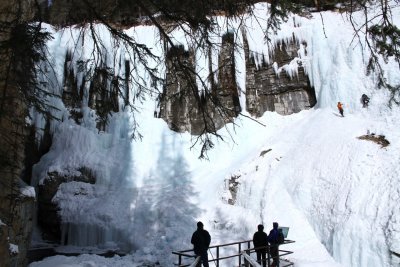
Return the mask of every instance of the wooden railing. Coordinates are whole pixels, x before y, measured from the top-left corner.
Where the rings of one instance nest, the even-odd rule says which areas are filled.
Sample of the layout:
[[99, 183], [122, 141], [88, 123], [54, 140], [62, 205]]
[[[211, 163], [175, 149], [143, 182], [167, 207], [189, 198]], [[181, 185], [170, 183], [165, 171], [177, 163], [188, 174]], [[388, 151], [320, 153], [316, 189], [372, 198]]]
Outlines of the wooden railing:
[[[292, 251], [284, 250], [278, 250], [278, 255], [277, 257], [272, 257], [270, 251], [271, 248], [277, 245], [267, 245], [269, 246], [259, 247], [256, 249], [266, 249], [267, 253], [266, 254], [266, 266], [269, 267], [271, 266], [271, 261], [272, 261], [276, 258], [280, 262], [279, 267], [284, 267], [293, 266], [294, 264], [288, 260], [282, 258], [282, 257], [293, 253]], [[248, 267], [252, 266], [253, 267], [261, 267], [262, 265], [255, 261], [254, 258], [250, 257], [251, 253], [255, 252], [256, 248], [251, 248], [243, 251], [242, 253], [244, 257], [245, 261], [245, 266]], [[285, 240], [283, 244], [279, 245], [280, 246], [291, 243], [293, 243], [296, 241], [289, 240]]]
[[[237, 258], [238, 266], [242, 266], [243, 263], [246, 266], [260, 267], [253, 263], [258, 263], [249, 255], [255, 252], [255, 249], [251, 247], [252, 245], [252, 240], [246, 240], [242, 241], [218, 245], [210, 246], [209, 251], [209, 262], [214, 262], [216, 267], [220, 267], [220, 261], [226, 260], [232, 258]], [[178, 261], [175, 265], [179, 267], [190, 267], [199, 266], [200, 258], [195, 256], [192, 248], [188, 250], [178, 251], [171, 252], [178, 256]], [[278, 256], [281, 260], [281, 267], [293, 266], [293, 263], [286, 260], [282, 260], [281, 257], [287, 255], [294, 253], [286, 250], [279, 250], [279, 254]], [[272, 258], [269, 252], [270, 246], [266, 246], [267, 252], [267, 266], [270, 267]], [[282, 245], [296, 242], [291, 240], [290, 240], [286, 240]], [[230, 250], [227, 254], [224, 250]], [[230, 252], [233, 250], [235, 252]]]
[[400, 258], [400, 253], [394, 252], [395, 251], [390, 251], [392, 255], [393, 255]]
[[247, 266], [251, 265], [253, 267], [262, 267], [257, 261], [244, 251], [242, 253], [243, 256], [245, 261], [245, 266], [247, 263]]
[[200, 264], [200, 259], [201, 259], [200, 256], [196, 257], [195, 261], [188, 267], [194, 267], [198, 266], [199, 262]]

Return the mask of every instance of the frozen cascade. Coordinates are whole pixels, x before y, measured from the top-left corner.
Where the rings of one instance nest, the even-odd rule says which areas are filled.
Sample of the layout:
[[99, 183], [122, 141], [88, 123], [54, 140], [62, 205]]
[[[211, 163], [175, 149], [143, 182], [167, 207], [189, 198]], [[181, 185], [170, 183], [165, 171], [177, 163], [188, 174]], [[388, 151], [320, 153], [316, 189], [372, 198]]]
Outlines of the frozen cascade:
[[105, 228], [95, 224], [75, 223], [63, 223], [62, 226], [62, 237], [61, 244], [64, 245], [82, 247], [95, 247], [100, 249], [115, 250], [126, 252], [132, 251], [131, 242], [128, 235], [122, 230], [113, 228], [112, 226]]
[[131, 239], [132, 227], [132, 216], [127, 216], [130, 212], [137, 193], [133, 188], [129, 189], [126, 184], [116, 187], [107, 187], [97, 184], [93, 185], [80, 182], [70, 182], [61, 184], [53, 201], [59, 204], [62, 221], [62, 237], [61, 244], [82, 247], [98, 247], [104, 249], [118, 249], [127, 252], [133, 250], [133, 243]]
[[[115, 74], [124, 77], [125, 71], [121, 64], [121, 60], [128, 60], [138, 74], [146, 80], [151, 80], [140, 62], [129, 56], [129, 49], [114, 40], [104, 26], [98, 25], [93, 29], [105, 45], [100, 53], [93, 53], [96, 49], [89, 30], [84, 28], [71, 27], [58, 32], [48, 25], [44, 25], [46, 30], [52, 32], [54, 39], [48, 43], [50, 53], [54, 66], [54, 84], [63, 84], [64, 62], [66, 55], [68, 59], [66, 66], [76, 75], [78, 88], [84, 85], [84, 96], [81, 109], [83, 114], [82, 125], [76, 125], [69, 117], [68, 110], [58, 98], [50, 99], [60, 112], [55, 114], [62, 122], [52, 122], [52, 128], [55, 139], [51, 149], [34, 168], [33, 185], [40, 184], [48, 172], [57, 172], [64, 175], [76, 174], [75, 168], [83, 165], [93, 171], [97, 179], [95, 185], [71, 181], [61, 185], [52, 201], [60, 207], [59, 213], [62, 219], [62, 242], [67, 245], [84, 246], [92, 246], [98, 242], [104, 243], [119, 243], [119, 238], [123, 237], [124, 242], [129, 241], [126, 247], [134, 247], [135, 240], [125, 237], [132, 236], [134, 230], [132, 225], [136, 199], [136, 187], [142, 178], [136, 178], [132, 149], [132, 144], [129, 137], [132, 132], [134, 115], [131, 111], [124, 107], [120, 98], [120, 110], [125, 110], [109, 117], [109, 121], [105, 132], [98, 132], [96, 126], [97, 114], [88, 107], [89, 83], [83, 84], [84, 80], [79, 62], [88, 62], [85, 66], [89, 74], [93, 76], [93, 62], [102, 62], [105, 66], [115, 70]], [[125, 31], [135, 39], [152, 48], [152, 53], [162, 58], [163, 52], [157, 36], [156, 28], [149, 26], [140, 26]], [[195, 55], [199, 59], [197, 67], [205, 80], [208, 75], [205, 71], [208, 63], [200, 52]], [[173, 33], [177, 44], [182, 44], [188, 49], [195, 44], [187, 44], [184, 32], [178, 30]], [[160, 71], [161, 75], [165, 70], [156, 60], [150, 59], [147, 63]], [[217, 69], [218, 50], [213, 50], [213, 70]], [[136, 107], [140, 106], [141, 99], [134, 100], [136, 87], [132, 84], [131, 101], [137, 101]], [[151, 94], [150, 98], [142, 109], [147, 109], [155, 100]], [[38, 115], [37, 126], [43, 129], [44, 120]], [[219, 23], [226, 26], [230, 21], [220, 18]], [[219, 33], [210, 37], [220, 42]], [[56, 93], [60, 94], [61, 90], [57, 91], [55, 86]]]
[[[86, 82], [84, 97], [81, 110], [83, 115], [79, 126], [69, 118], [69, 113], [60, 98], [54, 98], [48, 99], [57, 109], [53, 115], [61, 120], [52, 122], [52, 133], [55, 137], [51, 149], [34, 168], [32, 181], [34, 185], [42, 183], [48, 172], [56, 172], [61, 175], [74, 175], [81, 166], [91, 170], [96, 178], [96, 185], [71, 181], [61, 184], [53, 200], [60, 208], [59, 214], [62, 221], [62, 244], [84, 247], [89, 246], [99, 246], [108, 247], [115, 243], [119, 248], [128, 251], [132, 249], [132, 242], [129, 238], [131, 230], [131, 217], [125, 216], [131, 209], [136, 193], [133, 188], [135, 183], [133, 179], [134, 173], [130, 136], [133, 127], [131, 114], [127, 111], [111, 114], [105, 132], [98, 132], [96, 125], [97, 115], [88, 106], [89, 84]], [[48, 45], [55, 71], [49, 74], [53, 79], [52, 85], [63, 84], [63, 70], [65, 55], [70, 51], [74, 51], [74, 55], [68, 63], [67, 68], [72, 69], [77, 78], [78, 87], [82, 86], [83, 77], [76, 62], [81, 61], [101, 60], [111, 67], [118, 66], [125, 51], [123, 46], [112, 46], [118, 51], [103, 51], [102, 58], [90, 52], [94, 49], [93, 41], [85, 29], [70, 28], [62, 32], [57, 32], [49, 26], [45, 26], [46, 30], [52, 32], [54, 38]], [[96, 30], [103, 41], [111, 46], [112, 39], [104, 27], [98, 26]], [[44, 120], [33, 112], [39, 129], [43, 128]], [[115, 68], [116, 74], [124, 76], [124, 68]], [[54, 86], [54, 93], [60, 94], [60, 86]], [[120, 105], [120, 110], [124, 110], [122, 99]], [[89, 71], [92, 65], [88, 64]]]

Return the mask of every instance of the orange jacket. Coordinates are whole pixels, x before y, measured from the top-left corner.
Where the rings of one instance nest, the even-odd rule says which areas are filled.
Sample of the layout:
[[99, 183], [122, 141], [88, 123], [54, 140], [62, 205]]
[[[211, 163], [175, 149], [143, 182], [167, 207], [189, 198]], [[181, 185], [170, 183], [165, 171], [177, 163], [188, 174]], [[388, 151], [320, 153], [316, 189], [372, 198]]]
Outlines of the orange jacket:
[[342, 107], [342, 103], [338, 102], [337, 107], [340, 111], [341, 110], [344, 109]]

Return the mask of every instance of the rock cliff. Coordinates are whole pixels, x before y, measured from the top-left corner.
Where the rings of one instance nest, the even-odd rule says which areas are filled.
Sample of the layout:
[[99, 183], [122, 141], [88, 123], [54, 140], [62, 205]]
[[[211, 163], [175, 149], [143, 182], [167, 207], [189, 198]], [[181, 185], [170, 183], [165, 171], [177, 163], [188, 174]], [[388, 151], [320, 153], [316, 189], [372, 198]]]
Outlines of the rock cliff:
[[[196, 77], [187, 78], [181, 75], [183, 68], [189, 68], [195, 71], [194, 56], [194, 51], [184, 51], [183, 46], [175, 50], [171, 50], [167, 56], [167, 72], [165, 88], [161, 100], [161, 110], [159, 117], [163, 118], [173, 130], [182, 132], [187, 131], [195, 135], [203, 133], [207, 123], [212, 124], [213, 128], [218, 130], [226, 123], [230, 122], [232, 118], [236, 117], [244, 107], [240, 106], [239, 95], [243, 93], [238, 86], [236, 80], [235, 57], [233, 39], [233, 33], [226, 33], [222, 38], [222, 46], [218, 58], [218, 75], [217, 81], [211, 81], [210, 92], [197, 93]], [[316, 103], [315, 92], [309, 81], [301, 61], [298, 57], [298, 52], [302, 47], [306, 52], [306, 43], [301, 44], [294, 38], [288, 41], [277, 43], [273, 50], [271, 58], [267, 59], [262, 55], [255, 55], [249, 48], [246, 38], [247, 33], [243, 32], [246, 73], [245, 89], [246, 109], [252, 116], [259, 117], [267, 111], [274, 111], [283, 115], [289, 115], [313, 107]], [[209, 111], [212, 117], [204, 119], [201, 112], [201, 108]], [[173, 61], [184, 62], [188, 65], [171, 64]], [[192, 96], [199, 93], [200, 100]], [[257, 61], [255, 57], [262, 57]], [[190, 90], [196, 91], [193, 95]], [[216, 108], [215, 103], [220, 104]]]
[[26, 185], [26, 183], [20, 178], [24, 168], [24, 147], [29, 133], [26, 121], [26, 117], [28, 113], [28, 108], [19, 87], [17, 80], [19, 79], [15, 65], [15, 45], [9, 45], [18, 34], [19, 25], [25, 21], [31, 20], [34, 15], [32, 12], [32, 7], [35, 1], [0, 1], [0, 21], [7, 27], [2, 26], [0, 37], [1, 46], [0, 51], [0, 61], [1, 59], [0, 71], [0, 165], [0, 265], [18, 267], [27, 265], [26, 256], [30, 241], [30, 237], [32, 229], [35, 194], [33, 188]]
[[[258, 117], [267, 111], [275, 111], [280, 114], [287, 115], [308, 109], [316, 104], [316, 98], [314, 88], [312, 88], [301, 61], [298, 57], [298, 52], [300, 48], [300, 44], [293, 38], [288, 42], [283, 41], [275, 45], [270, 59], [265, 59], [263, 55], [259, 55], [261, 57], [261, 64], [256, 64], [255, 55], [249, 49], [246, 38], [244, 38], [244, 44], [246, 64], [246, 102], [248, 113]], [[279, 69], [279, 66], [288, 66], [291, 65], [289, 70]], [[306, 43], [302, 44], [306, 48]], [[290, 72], [294, 73], [291, 76]]]
[[49, 174], [38, 187], [38, 223], [41, 227], [44, 240], [48, 240], [56, 243], [62, 241], [61, 230], [61, 219], [58, 214], [59, 208], [53, 201], [53, 199], [56, 194], [58, 190], [60, 185], [67, 182], [76, 181], [88, 183], [93, 184], [96, 182], [96, 179], [91, 171], [85, 168], [81, 168], [78, 170], [73, 172], [75, 175], [63, 175], [56, 172], [47, 173]]

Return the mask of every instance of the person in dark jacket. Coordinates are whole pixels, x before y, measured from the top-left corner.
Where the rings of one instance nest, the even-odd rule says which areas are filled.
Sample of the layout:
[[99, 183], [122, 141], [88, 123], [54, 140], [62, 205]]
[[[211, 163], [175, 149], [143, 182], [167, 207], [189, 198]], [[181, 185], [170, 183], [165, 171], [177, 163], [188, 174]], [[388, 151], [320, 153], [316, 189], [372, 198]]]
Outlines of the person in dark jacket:
[[204, 230], [204, 226], [202, 222], [200, 220], [197, 224], [197, 229], [193, 234], [191, 239], [191, 243], [192, 243], [194, 247], [194, 251], [196, 255], [201, 257], [201, 261], [204, 267], [209, 267], [208, 260], [208, 255], [207, 251], [209, 247], [211, 241], [211, 237], [208, 231]]
[[270, 232], [268, 236], [268, 241], [270, 244], [271, 245], [270, 250], [271, 256], [273, 260], [271, 267], [279, 267], [279, 235], [278, 224], [277, 222], [273, 222], [273, 228]]
[[[254, 233], [253, 238], [253, 243], [257, 256], [257, 262], [261, 264], [261, 258], [263, 267], [266, 267], [266, 254], [267, 250], [266, 246], [268, 245], [267, 237], [268, 238], [267, 234], [263, 231], [265, 227], [261, 224], [259, 224], [258, 227], [258, 231]], [[259, 248], [262, 247], [264, 248]]]
[[361, 102], [363, 106], [361, 107], [365, 108], [368, 107], [368, 106], [370, 99], [366, 94], [362, 94], [361, 101]]

